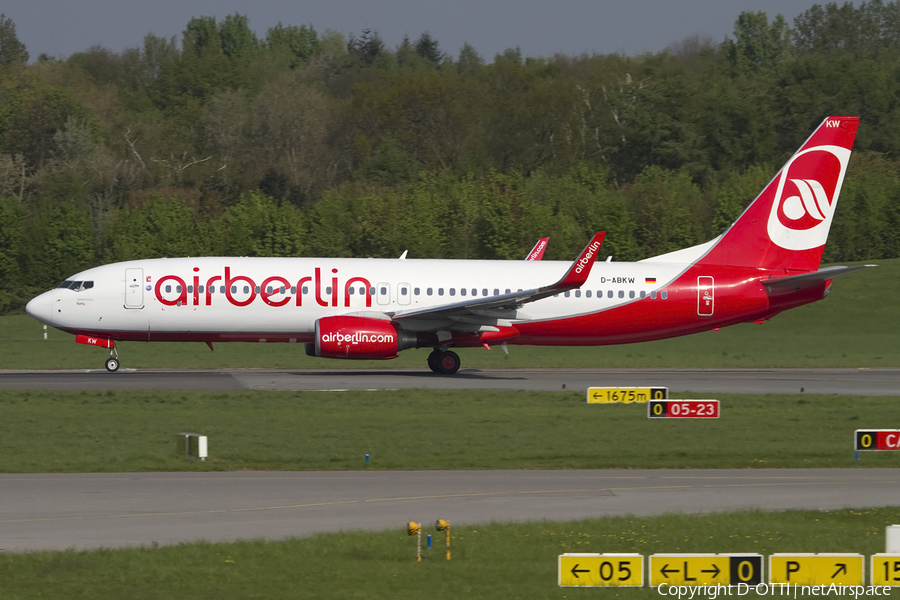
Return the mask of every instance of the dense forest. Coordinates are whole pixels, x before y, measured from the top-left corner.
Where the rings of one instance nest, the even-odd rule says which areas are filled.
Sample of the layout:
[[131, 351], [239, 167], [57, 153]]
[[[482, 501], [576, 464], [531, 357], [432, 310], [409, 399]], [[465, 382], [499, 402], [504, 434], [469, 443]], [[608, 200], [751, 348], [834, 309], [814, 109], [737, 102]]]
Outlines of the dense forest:
[[487, 60], [468, 44], [451, 56], [427, 33], [389, 49], [373, 30], [346, 36], [307, 25], [278, 25], [259, 38], [242, 15], [192, 18], [179, 41], [148, 34], [141, 44], [118, 53], [96, 46], [65, 58], [33, 57], [16, 37], [14, 21], [0, 14], [0, 312], [19, 311], [28, 298], [86, 267], [118, 260], [183, 255], [320, 256], [396, 256], [408, 249], [411, 257], [520, 259], [539, 237], [549, 235], [548, 259], [571, 259], [597, 230], [608, 231], [603, 251], [620, 260], [634, 260], [708, 240], [731, 222], [826, 115], [859, 115], [862, 121], [825, 259], [835, 261], [900, 257], [900, 2], [815, 5], [792, 20], [745, 11], [736, 18], [733, 35], [722, 42], [690, 37], [657, 54], [526, 57], [515, 47]]

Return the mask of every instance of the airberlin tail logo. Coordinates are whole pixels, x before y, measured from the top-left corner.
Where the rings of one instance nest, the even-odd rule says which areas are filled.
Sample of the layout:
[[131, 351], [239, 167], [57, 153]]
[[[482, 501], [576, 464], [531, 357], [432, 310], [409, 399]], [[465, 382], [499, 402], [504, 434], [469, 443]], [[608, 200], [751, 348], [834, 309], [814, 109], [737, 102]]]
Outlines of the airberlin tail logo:
[[805, 250], [818, 247], [825, 244], [851, 150], [835, 146], [817, 146], [798, 153], [784, 168], [779, 176], [774, 200], [768, 221], [767, 229], [771, 241], [780, 247], [790, 250]]

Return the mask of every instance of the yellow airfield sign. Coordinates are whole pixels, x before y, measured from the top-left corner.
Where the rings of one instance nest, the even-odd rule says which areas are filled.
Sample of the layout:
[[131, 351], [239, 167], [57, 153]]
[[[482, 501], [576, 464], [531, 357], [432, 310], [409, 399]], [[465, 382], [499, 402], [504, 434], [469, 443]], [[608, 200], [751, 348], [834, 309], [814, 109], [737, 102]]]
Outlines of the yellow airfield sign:
[[829, 584], [860, 586], [864, 585], [864, 557], [860, 554], [774, 554], [769, 556], [769, 583], [784, 583], [812, 586], [831, 585]]
[[870, 574], [870, 585], [875, 586], [881, 586], [900, 587], [900, 554], [876, 554], [871, 556]]
[[762, 574], [763, 556], [758, 554], [653, 554], [649, 558], [650, 586], [655, 587], [663, 585], [736, 585], [741, 583], [753, 586], [762, 582]]
[[668, 388], [664, 387], [589, 387], [587, 390], [587, 402], [595, 404], [628, 403], [646, 403], [652, 400], [663, 400], [668, 398]]
[[559, 556], [558, 569], [558, 579], [560, 587], [642, 587], [644, 579], [643, 572], [643, 556], [639, 554], [564, 554]]

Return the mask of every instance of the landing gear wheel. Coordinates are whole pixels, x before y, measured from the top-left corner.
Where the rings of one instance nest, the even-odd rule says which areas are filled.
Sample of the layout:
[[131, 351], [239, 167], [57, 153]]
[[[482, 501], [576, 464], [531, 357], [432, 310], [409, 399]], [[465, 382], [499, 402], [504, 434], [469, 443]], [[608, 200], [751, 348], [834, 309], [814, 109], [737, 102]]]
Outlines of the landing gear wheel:
[[442, 353], [439, 349], [435, 349], [428, 355], [427, 363], [431, 371], [435, 373], [439, 373], [439, 363], [440, 357]]
[[117, 358], [111, 357], [107, 359], [105, 364], [106, 370], [110, 372], [116, 372], [119, 368], [119, 362]]
[[450, 375], [455, 374], [459, 370], [461, 363], [459, 356], [455, 352], [449, 351], [440, 352], [440, 356], [437, 364], [439, 373]]

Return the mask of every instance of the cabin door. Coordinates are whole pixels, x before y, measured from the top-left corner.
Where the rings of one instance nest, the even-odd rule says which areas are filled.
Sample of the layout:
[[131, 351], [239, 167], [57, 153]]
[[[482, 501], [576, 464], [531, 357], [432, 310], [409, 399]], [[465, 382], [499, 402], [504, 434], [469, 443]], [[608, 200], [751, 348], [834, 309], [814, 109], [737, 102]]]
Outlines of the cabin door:
[[131, 309], [138, 309], [143, 308], [144, 304], [143, 299], [143, 270], [140, 268], [129, 268], [125, 270], [125, 307]]
[[700, 276], [698, 279], [697, 291], [698, 289], [698, 316], [713, 316], [714, 310], [714, 281], [713, 277], [707, 276]]

